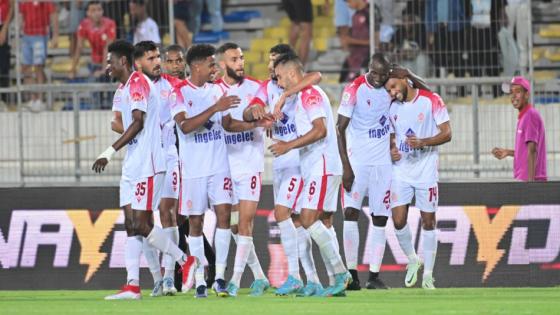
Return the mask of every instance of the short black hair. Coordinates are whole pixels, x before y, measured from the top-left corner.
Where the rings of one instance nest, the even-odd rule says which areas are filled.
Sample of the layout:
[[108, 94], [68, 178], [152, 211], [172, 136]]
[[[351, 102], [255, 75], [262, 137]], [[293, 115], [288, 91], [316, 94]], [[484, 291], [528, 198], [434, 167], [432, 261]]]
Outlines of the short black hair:
[[293, 49], [290, 45], [286, 44], [278, 44], [274, 46], [269, 50], [269, 54], [276, 54], [278, 55], [290, 53], [295, 53]]
[[391, 63], [386, 55], [380, 52], [376, 52], [378, 53], [374, 53], [371, 57], [370, 64], [373, 64], [374, 62], [379, 63], [385, 66], [390, 66], [391, 64]]
[[188, 51], [186, 57], [186, 61], [189, 66], [193, 63], [199, 61], [205, 60], [206, 58], [211, 56], [215, 54], [217, 52], [216, 51], [215, 47], [209, 44], [194, 44]]
[[240, 48], [238, 44], [230, 42], [226, 42], [228, 43], [225, 43], [218, 48], [217, 47], [216, 53], [222, 55], [220, 54], [224, 54], [227, 50], [233, 49], [237, 49]]
[[125, 57], [127, 62], [131, 67], [133, 63], [132, 60], [133, 60], [134, 46], [130, 43], [124, 40], [116, 40], [108, 46], [108, 52], [112, 54], [112, 55], [116, 55], [118, 58]]
[[274, 68], [275, 68], [280, 65], [284, 65], [290, 63], [294, 63], [302, 70], [303, 70], [303, 66], [299, 57], [294, 52], [291, 52], [280, 55], [275, 61], [274, 64]]
[[92, 5], [101, 5], [101, 1], [97, 0], [93, 0], [95, 1], [89, 1], [86, 6], [85, 9], [86, 13], [87, 11], [88, 9], [89, 11], [89, 7]]
[[134, 45], [134, 52], [133, 54], [134, 60], [138, 59], [144, 56], [146, 52], [153, 51], [158, 49], [158, 45], [155, 42], [151, 41], [141, 41]]
[[164, 51], [165, 53], [170, 52], [174, 52], [183, 53], [184, 55], [185, 51], [184, 48], [181, 46], [177, 44], [174, 44], [167, 46]]

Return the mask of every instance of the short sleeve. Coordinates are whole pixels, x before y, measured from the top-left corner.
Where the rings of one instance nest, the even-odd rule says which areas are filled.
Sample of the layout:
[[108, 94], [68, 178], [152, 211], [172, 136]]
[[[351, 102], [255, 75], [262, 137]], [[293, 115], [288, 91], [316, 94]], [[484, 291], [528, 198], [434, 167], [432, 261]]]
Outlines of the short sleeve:
[[434, 119], [436, 123], [436, 125], [440, 125], [444, 123], [449, 121], [449, 115], [445, 104], [439, 95], [435, 93], [433, 93], [431, 98], [432, 104], [432, 114]]
[[356, 94], [357, 96], [357, 91], [359, 86], [354, 81], [345, 87], [343, 93], [341, 97], [340, 105], [338, 109], [338, 114], [346, 117], [351, 118], [356, 105], [357, 99]]
[[115, 91], [113, 98], [112, 109], [112, 111], [117, 112], [123, 112], [122, 105], [122, 101], [121, 97], [122, 89], [121, 91], [122, 86], [118, 86], [120, 87]]
[[145, 112], [147, 112], [149, 94], [150, 92], [150, 87], [145, 77], [136, 72], [130, 82], [130, 93], [131, 107], [131, 111], [138, 110]]
[[249, 104], [249, 106], [256, 105], [254, 104], [259, 105], [266, 108], [268, 103], [268, 91], [267, 91], [269, 80], [265, 80], [259, 87], [255, 95], [252, 99]]
[[87, 34], [88, 32], [86, 23], [86, 19], [85, 19], [81, 21], [78, 28], [77, 35], [80, 38], [87, 38]]
[[533, 142], [537, 144], [539, 143], [539, 135], [542, 130], [542, 123], [540, 117], [536, 111], [530, 110], [527, 114], [526, 121], [524, 125], [523, 135], [524, 139], [524, 143]]
[[173, 118], [178, 114], [182, 112], [187, 112], [187, 111], [184, 98], [181, 89], [181, 87], [174, 87], [171, 92], [168, 98], [168, 102], [171, 114]]
[[323, 118], [327, 117], [323, 104], [324, 102], [322, 95], [314, 88], [308, 88], [302, 92], [301, 98], [302, 106], [305, 111], [310, 122], [311, 122], [319, 118]]

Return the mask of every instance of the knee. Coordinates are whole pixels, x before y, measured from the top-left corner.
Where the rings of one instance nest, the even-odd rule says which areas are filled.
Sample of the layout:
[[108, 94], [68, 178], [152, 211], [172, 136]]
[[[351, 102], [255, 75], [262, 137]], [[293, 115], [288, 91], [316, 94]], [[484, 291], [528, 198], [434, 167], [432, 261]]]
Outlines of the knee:
[[387, 223], [388, 217], [386, 216], [379, 216], [371, 215], [373, 225], [377, 227], [385, 227]]
[[358, 209], [348, 207], [344, 209], [344, 220], [347, 221], [358, 221], [359, 215], [359, 210], [356, 210]]
[[140, 235], [146, 237], [149, 235], [153, 227], [153, 224], [150, 224], [150, 222], [138, 220], [135, 220], [133, 225], [134, 229], [134, 234], [136, 235]]
[[124, 223], [126, 232], [128, 237], [136, 235], [135, 234], [135, 229], [134, 224], [132, 218], [126, 218], [125, 216], [125, 220]]
[[422, 227], [423, 229], [428, 231], [433, 230], [435, 229], [436, 223], [435, 218], [425, 218], [423, 219], [422, 220]]
[[397, 230], [399, 230], [403, 229], [406, 225], [407, 223], [406, 218], [402, 217], [393, 217], [394, 228]]

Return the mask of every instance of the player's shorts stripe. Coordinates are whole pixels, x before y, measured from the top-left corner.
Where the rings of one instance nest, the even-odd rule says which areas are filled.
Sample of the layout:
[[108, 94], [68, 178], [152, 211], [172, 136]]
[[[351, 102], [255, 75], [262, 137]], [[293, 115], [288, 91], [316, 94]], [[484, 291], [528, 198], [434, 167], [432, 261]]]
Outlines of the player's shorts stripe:
[[327, 185], [328, 180], [328, 176], [324, 175], [323, 174], [321, 182], [321, 186], [319, 198], [318, 203], [318, 209], [316, 210], [322, 211], [324, 207], [324, 203], [326, 195]]
[[153, 181], [154, 177], [152, 176], [150, 177], [148, 177], [147, 192], [148, 193], [147, 198], [146, 210], [148, 211], [152, 211], [153, 209], [152, 210], [153, 191]]
[[303, 181], [304, 180], [300, 179], [300, 184], [298, 188], [294, 202], [292, 206], [292, 209], [296, 210], [296, 206], [302, 191], [303, 191], [304, 185]]

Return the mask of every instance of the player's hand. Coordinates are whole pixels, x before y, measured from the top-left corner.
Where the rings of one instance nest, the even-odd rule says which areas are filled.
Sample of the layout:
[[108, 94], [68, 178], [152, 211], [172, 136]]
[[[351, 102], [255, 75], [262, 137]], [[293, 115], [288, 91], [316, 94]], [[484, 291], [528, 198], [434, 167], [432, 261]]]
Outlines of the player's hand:
[[399, 161], [401, 158], [402, 157], [397, 147], [395, 146], [393, 147], [392, 147], [390, 151], [391, 159], [394, 162]]
[[392, 64], [390, 70], [389, 70], [392, 77], [395, 77], [401, 79], [408, 77], [409, 73], [408, 69], [402, 67], [397, 64]]
[[275, 105], [273, 113], [273, 115], [276, 120], [280, 120], [283, 119], [284, 115], [284, 114], [282, 111], [282, 109], [285, 103], [286, 99], [286, 95], [283, 93], [282, 93], [279, 98]]
[[274, 119], [271, 115], [266, 115], [265, 117], [261, 119], [256, 121], [256, 126], [266, 128], [267, 130], [272, 128], [274, 124], [275, 120]]
[[350, 192], [355, 178], [355, 176], [352, 169], [350, 168], [344, 168], [343, 171], [342, 181], [343, 187], [347, 192]]
[[106, 158], [98, 158], [94, 163], [91, 169], [97, 173], [101, 173], [103, 170], [104, 172], [105, 167], [109, 162]]
[[233, 108], [237, 107], [241, 100], [238, 96], [233, 95], [228, 97], [225, 93], [216, 103], [214, 106], [218, 112], [222, 112], [227, 110]]
[[271, 139], [273, 138], [273, 132], [272, 128], [268, 128], [267, 130], [266, 128], [266, 136]]
[[406, 142], [411, 148], [416, 149], [420, 149], [424, 147], [425, 145], [424, 140], [416, 137], [417, 136], [409, 136], [408, 138], [407, 136]]
[[268, 148], [272, 154], [276, 157], [280, 156], [286, 153], [291, 150], [291, 149], [288, 143], [280, 140], [277, 140], [274, 144], [268, 147]]
[[257, 104], [255, 104], [250, 107], [250, 111], [252, 116], [254, 120], [259, 120], [264, 118], [267, 114], [264, 107]]
[[495, 148], [491, 149], [493, 150], [491, 151], [495, 158], [499, 159], [499, 160], [503, 159], [508, 156], [508, 153], [506, 149], [500, 148], [495, 147]]
[[58, 35], [54, 35], [51, 40], [51, 48], [57, 48], [58, 46], [58, 44], [59, 40]]

